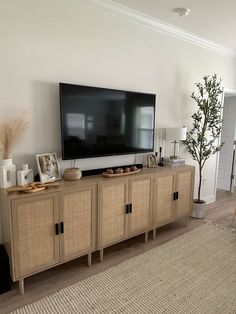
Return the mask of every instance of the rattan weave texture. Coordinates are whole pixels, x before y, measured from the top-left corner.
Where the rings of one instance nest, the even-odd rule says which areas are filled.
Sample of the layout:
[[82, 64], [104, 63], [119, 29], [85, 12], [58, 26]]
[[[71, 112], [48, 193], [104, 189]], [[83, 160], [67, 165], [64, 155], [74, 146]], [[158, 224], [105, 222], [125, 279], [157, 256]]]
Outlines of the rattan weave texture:
[[78, 168], [68, 168], [66, 169], [65, 170], [63, 176], [64, 180], [69, 181], [76, 181], [80, 179], [82, 175], [82, 173], [80, 169]]
[[124, 236], [125, 232], [125, 221], [126, 217], [125, 216], [126, 194], [126, 183], [119, 183], [121, 184], [111, 185], [112, 186], [107, 185], [103, 187], [102, 194], [102, 199], [101, 214], [102, 218], [101, 229], [101, 244], [105, 245], [106, 244], [117, 240]]
[[178, 181], [178, 185], [177, 189], [179, 194], [179, 198], [177, 204], [176, 214], [177, 216], [181, 216], [185, 214], [189, 209], [191, 185], [191, 172], [183, 172], [178, 174], [179, 176]]
[[171, 221], [173, 212], [172, 207], [173, 207], [173, 203], [174, 181], [174, 176], [175, 175], [171, 174], [170, 175], [162, 176], [157, 178], [157, 183], [156, 193], [154, 194], [155, 202], [156, 209], [155, 224], [156, 225], [163, 223], [167, 221]]
[[19, 205], [14, 209], [16, 213], [18, 222], [18, 233], [19, 255], [19, 271], [21, 275], [25, 274], [28, 271], [36, 266], [46, 264], [53, 260], [54, 256], [54, 214], [53, 201], [49, 197], [49, 199], [34, 201], [30, 201]]
[[131, 204], [132, 202], [132, 214], [131, 218], [130, 231], [133, 232], [141, 230], [149, 227], [150, 221], [150, 188], [151, 184], [150, 183], [150, 179], [134, 181], [132, 181], [132, 188], [131, 192], [132, 194]]
[[66, 256], [87, 248], [91, 246], [92, 238], [92, 194], [91, 190], [81, 191], [74, 190], [76, 191], [69, 193], [64, 196], [64, 219], [63, 217], [65, 231], [64, 232], [64, 255]]

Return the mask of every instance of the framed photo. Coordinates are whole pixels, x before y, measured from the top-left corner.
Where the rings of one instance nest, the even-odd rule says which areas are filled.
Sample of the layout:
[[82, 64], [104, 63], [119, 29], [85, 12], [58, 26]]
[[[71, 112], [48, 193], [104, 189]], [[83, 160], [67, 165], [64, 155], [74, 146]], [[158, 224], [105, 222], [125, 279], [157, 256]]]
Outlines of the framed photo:
[[57, 158], [56, 153], [45, 153], [43, 154], [37, 154], [36, 157], [37, 165], [39, 173], [40, 181], [43, 183], [56, 181], [61, 179], [59, 168], [59, 166]]
[[157, 160], [155, 155], [153, 154], [148, 154], [147, 159], [147, 166], [151, 168], [156, 168], [157, 166]]

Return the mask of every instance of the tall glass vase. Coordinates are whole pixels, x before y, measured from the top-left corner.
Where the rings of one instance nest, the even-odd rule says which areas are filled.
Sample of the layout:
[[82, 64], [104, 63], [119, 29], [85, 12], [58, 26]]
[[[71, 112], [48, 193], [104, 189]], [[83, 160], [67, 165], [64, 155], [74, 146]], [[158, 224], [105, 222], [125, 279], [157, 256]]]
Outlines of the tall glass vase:
[[2, 159], [4, 160], [0, 160], [0, 187], [2, 188], [6, 188], [17, 185], [16, 184], [16, 166], [12, 163], [12, 159]]

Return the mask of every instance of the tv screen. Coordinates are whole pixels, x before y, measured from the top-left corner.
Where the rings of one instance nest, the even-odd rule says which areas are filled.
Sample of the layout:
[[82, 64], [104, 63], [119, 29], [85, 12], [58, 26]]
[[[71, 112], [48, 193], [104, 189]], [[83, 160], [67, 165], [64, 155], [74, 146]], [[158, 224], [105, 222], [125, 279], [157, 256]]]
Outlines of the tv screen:
[[60, 94], [61, 132], [62, 148], [62, 159], [73, 159], [123, 154], [131, 154], [149, 152], [153, 151], [154, 147], [155, 105], [155, 95], [143, 93], [101, 88], [59, 83]]

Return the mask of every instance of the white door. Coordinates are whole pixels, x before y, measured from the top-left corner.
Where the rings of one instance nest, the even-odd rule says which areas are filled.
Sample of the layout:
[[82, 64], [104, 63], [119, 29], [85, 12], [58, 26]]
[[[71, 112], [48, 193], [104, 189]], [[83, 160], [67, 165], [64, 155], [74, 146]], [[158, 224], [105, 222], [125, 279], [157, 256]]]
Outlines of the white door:
[[225, 143], [223, 147], [220, 152], [219, 159], [217, 186], [217, 189], [230, 190], [231, 174], [232, 168], [233, 152], [235, 135], [236, 119], [236, 96], [231, 96], [229, 97], [225, 97], [224, 102], [223, 121], [223, 125], [221, 137], [221, 141]]

